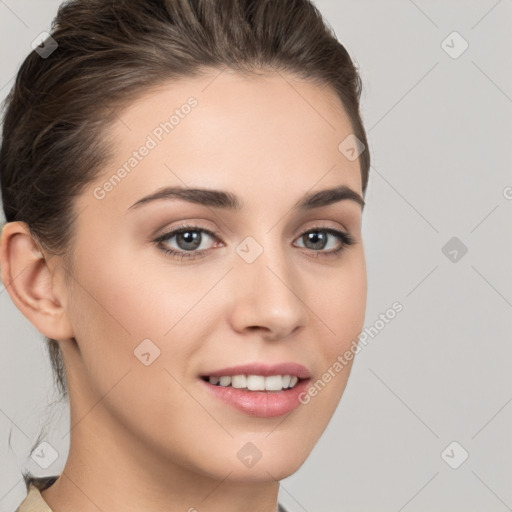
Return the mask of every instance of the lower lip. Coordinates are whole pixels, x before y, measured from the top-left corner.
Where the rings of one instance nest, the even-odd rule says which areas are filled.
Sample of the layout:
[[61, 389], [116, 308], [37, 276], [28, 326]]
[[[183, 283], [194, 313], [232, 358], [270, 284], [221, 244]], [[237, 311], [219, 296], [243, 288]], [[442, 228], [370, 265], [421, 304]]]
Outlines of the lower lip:
[[263, 418], [268, 418], [281, 416], [290, 412], [297, 408], [301, 403], [299, 400], [299, 395], [307, 390], [310, 379], [304, 379], [299, 381], [293, 388], [280, 391], [253, 391], [225, 386], [213, 385], [202, 379], [200, 379], [202, 383], [208, 390], [226, 403], [241, 411], [251, 416]]

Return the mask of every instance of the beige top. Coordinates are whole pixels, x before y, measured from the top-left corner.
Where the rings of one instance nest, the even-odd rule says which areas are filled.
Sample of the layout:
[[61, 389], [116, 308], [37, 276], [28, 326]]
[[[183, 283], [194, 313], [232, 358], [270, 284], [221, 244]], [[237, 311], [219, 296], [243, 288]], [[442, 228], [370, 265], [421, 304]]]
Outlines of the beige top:
[[15, 512], [52, 512], [52, 511], [48, 504], [44, 500], [41, 494], [40, 490], [34, 483], [30, 483], [26, 498], [22, 502], [16, 510]]

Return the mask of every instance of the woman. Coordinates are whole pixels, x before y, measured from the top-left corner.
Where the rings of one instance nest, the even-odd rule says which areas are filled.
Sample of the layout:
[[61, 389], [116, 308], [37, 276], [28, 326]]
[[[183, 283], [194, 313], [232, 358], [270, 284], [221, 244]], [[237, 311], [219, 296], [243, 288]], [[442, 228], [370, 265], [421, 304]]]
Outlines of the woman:
[[62, 473], [45, 479], [24, 473], [28, 495], [17, 510], [146, 511], [284, 511], [278, 503], [279, 482], [299, 469], [322, 434], [343, 395], [353, 358], [339, 359], [353, 347], [363, 325], [366, 302], [366, 272], [361, 223], [370, 162], [365, 132], [359, 112], [361, 81], [349, 56], [310, 1], [176, 0], [74, 0], [61, 5], [49, 39], [24, 60], [6, 104], [1, 152], [1, 186], [6, 223], [1, 238], [1, 276], [14, 303], [46, 339], [58, 387], [70, 403], [70, 450]]

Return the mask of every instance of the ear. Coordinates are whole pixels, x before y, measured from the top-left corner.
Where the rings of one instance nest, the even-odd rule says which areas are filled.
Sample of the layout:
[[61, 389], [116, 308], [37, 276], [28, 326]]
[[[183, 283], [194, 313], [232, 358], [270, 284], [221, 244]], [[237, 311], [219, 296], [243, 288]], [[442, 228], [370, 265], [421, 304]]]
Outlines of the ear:
[[50, 267], [49, 258], [45, 256], [32, 236], [25, 222], [7, 222], [3, 227], [0, 245], [0, 259], [1, 279], [13, 302], [23, 314], [44, 336], [56, 340], [70, 339], [75, 335], [65, 308], [67, 292], [62, 274], [63, 270], [62, 265], [58, 265], [58, 257], [54, 256]]

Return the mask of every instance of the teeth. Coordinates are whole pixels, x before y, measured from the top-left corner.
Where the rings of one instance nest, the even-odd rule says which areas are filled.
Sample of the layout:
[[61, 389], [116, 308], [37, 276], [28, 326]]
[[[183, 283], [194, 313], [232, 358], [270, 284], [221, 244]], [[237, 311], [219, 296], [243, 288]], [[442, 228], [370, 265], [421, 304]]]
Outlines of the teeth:
[[282, 389], [283, 389], [282, 380], [282, 376], [276, 375], [274, 376], [269, 376], [265, 377], [265, 389], [268, 390], [278, 391]]
[[232, 387], [239, 388], [246, 388], [247, 386], [247, 379], [245, 375], [237, 375], [232, 377], [231, 382]]
[[254, 375], [250, 375], [248, 376], [247, 377], [247, 389], [255, 391], [258, 390], [265, 390], [265, 377], [261, 376]]
[[220, 377], [220, 385], [223, 386], [227, 386], [231, 384], [231, 377], [227, 376], [224, 376]]
[[246, 389], [254, 391], [261, 391], [265, 390], [272, 391], [279, 391], [283, 389], [293, 388], [297, 383], [299, 379], [296, 376], [284, 375], [261, 376], [257, 375], [235, 375], [233, 376], [209, 377], [210, 384], [224, 386], [222, 387], [231, 386], [240, 389]]

